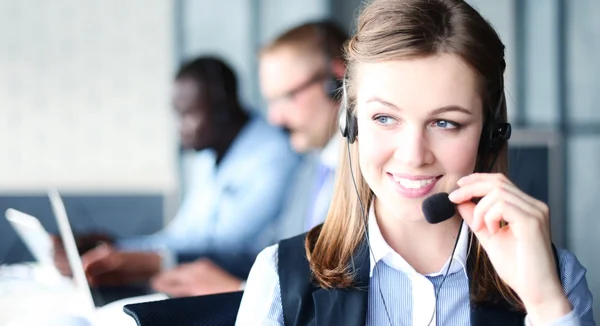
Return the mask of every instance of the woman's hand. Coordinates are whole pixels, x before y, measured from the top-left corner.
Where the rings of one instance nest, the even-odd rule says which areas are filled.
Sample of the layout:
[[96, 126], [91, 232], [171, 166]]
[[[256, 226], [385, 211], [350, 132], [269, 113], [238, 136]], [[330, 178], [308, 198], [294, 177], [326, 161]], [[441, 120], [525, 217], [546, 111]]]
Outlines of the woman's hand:
[[[544, 324], [567, 314], [572, 308], [563, 290], [556, 270], [549, 229], [549, 210], [546, 204], [531, 197], [521, 191], [502, 174], [487, 174], [477, 173], [464, 177], [458, 181], [459, 188], [450, 194], [449, 199], [456, 204], [458, 211], [480, 242], [498, 274], [518, 295], [523, 302], [533, 325]], [[478, 204], [474, 204], [471, 199], [482, 197]], [[501, 228], [501, 222], [509, 223]]]

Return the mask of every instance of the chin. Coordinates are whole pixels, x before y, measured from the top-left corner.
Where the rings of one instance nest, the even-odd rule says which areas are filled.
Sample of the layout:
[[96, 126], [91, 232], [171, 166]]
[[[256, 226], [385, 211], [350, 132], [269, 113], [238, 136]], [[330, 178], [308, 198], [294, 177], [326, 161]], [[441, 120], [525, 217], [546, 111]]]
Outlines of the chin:
[[421, 221], [425, 221], [422, 211], [422, 203], [425, 198], [408, 199], [395, 194], [389, 198], [383, 199], [381, 203], [390, 213], [393, 212], [392, 216], [393, 215], [398, 217], [405, 221], [417, 222]]
[[304, 153], [310, 150], [310, 146], [306, 140], [306, 138], [301, 135], [296, 134], [292, 134], [291, 139], [291, 145], [296, 152], [300, 153]]

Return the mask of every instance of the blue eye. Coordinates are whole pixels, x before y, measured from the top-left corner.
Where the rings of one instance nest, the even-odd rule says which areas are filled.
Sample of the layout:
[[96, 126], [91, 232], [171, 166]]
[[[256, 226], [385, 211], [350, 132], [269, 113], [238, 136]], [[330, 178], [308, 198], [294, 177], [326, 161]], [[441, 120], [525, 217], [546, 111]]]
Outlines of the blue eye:
[[394, 119], [390, 117], [386, 116], [378, 116], [373, 119], [378, 123], [382, 125], [388, 125], [393, 123], [394, 121]]
[[435, 126], [435, 127], [443, 129], [455, 129], [460, 127], [461, 126], [457, 123], [446, 120], [438, 120], [434, 122]]

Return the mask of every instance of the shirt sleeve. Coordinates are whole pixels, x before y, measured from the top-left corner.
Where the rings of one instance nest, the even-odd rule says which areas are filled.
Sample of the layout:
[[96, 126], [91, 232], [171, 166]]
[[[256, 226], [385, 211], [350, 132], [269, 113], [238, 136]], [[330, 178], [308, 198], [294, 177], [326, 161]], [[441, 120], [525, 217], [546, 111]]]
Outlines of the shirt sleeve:
[[[245, 253], [254, 256], [265, 247], [257, 243], [256, 238], [265, 228], [279, 218], [294, 170], [298, 161], [295, 155], [271, 155], [261, 160], [259, 164], [248, 165], [243, 158], [239, 158], [239, 169], [245, 169], [243, 179], [237, 180], [234, 188], [221, 184], [222, 192], [218, 194], [202, 194], [214, 196], [206, 205], [217, 205], [213, 207], [198, 207], [197, 200], [209, 201], [198, 196], [191, 196], [185, 200], [177, 215], [165, 229], [151, 235], [119, 240], [117, 246], [124, 250], [133, 250], [162, 252], [165, 256], [167, 250], [171, 252], [171, 256], [189, 255], [198, 257], [208, 255], [227, 255], [233, 253]], [[210, 213], [198, 213], [197, 209], [208, 209]]]
[[[596, 326], [593, 314], [593, 299], [586, 280], [586, 269], [583, 267], [574, 254], [564, 249], [558, 249], [558, 255], [561, 274], [561, 280], [566, 296], [574, 309], [568, 314], [551, 323], [550, 326]], [[526, 321], [526, 326], [535, 326], [530, 323], [527, 316]]]
[[236, 322], [236, 326], [253, 325], [260, 325], [267, 326], [284, 325], [279, 279], [277, 269], [277, 261], [278, 245], [273, 245], [263, 250], [258, 256], [255, 263], [252, 268], [248, 279], [246, 283], [244, 293], [238, 313]]
[[[571, 312], [564, 316], [556, 320], [549, 324], [545, 325], [546, 326], [580, 326], [581, 324], [575, 312], [576, 311], [571, 311]], [[530, 322], [529, 317], [526, 317], [526, 320], [525, 325], [528, 326], [535, 326]]]
[[265, 248], [260, 246], [256, 240], [260, 233], [280, 217], [292, 176], [298, 160], [292, 156], [278, 156], [269, 163], [260, 165], [260, 170], [247, 171], [254, 180], [249, 185], [239, 190], [240, 194], [232, 195], [224, 199], [223, 204], [221, 204], [217, 223], [211, 235], [211, 251], [216, 253], [239, 252], [249, 252], [255, 255]]

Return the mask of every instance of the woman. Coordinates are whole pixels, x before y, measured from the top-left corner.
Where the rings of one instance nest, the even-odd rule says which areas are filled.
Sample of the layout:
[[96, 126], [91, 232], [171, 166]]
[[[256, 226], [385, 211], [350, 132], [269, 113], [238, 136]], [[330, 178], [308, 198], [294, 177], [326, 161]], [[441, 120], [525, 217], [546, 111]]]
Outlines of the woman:
[[[585, 270], [570, 252], [560, 249], [555, 252], [550, 240], [547, 205], [519, 191], [507, 178], [507, 130], [503, 83], [505, 66], [504, 47], [496, 32], [472, 7], [462, 0], [375, 0], [367, 4], [360, 16], [356, 33], [346, 47], [348, 70], [344, 88], [346, 119], [342, 119], [342, 131], [347, 140], [338, 172], [333, 200], [325, 223], [304, 235], [283, 241], [264, 250], [258, 257], [250, 274], [238, 316], [237, 325], [521, 325], [594, 325], [591, 296], [585, 277]], [[424, 200], [436, 193], [451, 193], [448, 197], [456, 206], [456, 215], [434, 225], [426, 221], [422, 208]]]

